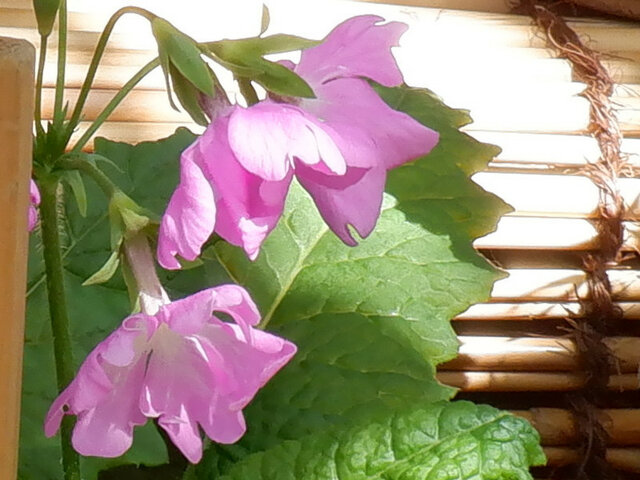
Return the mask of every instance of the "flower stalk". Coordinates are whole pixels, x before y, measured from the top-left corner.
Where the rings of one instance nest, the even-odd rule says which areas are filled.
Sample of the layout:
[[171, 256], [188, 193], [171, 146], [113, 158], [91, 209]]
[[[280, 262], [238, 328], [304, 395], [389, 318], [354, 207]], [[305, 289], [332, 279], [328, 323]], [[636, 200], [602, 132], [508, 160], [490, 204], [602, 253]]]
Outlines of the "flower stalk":
[[[57, 198], [58, 180], [49, 178], [40, 183], [41, 197], [40, 211], [44, 258], [49, 308], [53, 340], [58, 391], [62, 391], [74, 379], [74, 367], [70, 332], [64, 284], [64, 272], [61, 251]], [[62, 461], [65, 480], [80, 480], [79, 459], [71, 444], [71, 434], [73, 426], [73, 421], [66, 421], [62, 424], [61, 433]]]
[[156, 17], [152, 13], [144, 9], [136, 7], [123, 7], [111, 16], [102, 33], [97, 44], [88, 70], [70, 119], [70, 126], [69, 135], [78, 123], [83, 109], [95, 78], [99, 64], [104, 54], [109, 39], [118, 20], [127, 13], [137, 14], [146, 18], [151, 21]]
[[57, 74], [55, 90], [54, 109], [54, 123], [62, 122], [64, 93], [65, 84], [66, 66], [67, 34], [67, 0], [61, 0], [58, 16], [59, 28], [58, 45]]
[[107, 198], [111, 198], [118, 190], [117, 186], [97, 167], [92, 163], [84, 159], [79, 154], [70, 153], [62, 156], [58, 161], [58, 165], [64, 169], [69, 170], [76, 169], [89, 176], [93, 179], [103, 192]]
[[72, 152], [80, 152], [91, 137], [106, 120], [120, 103], [135, 87], [144, 77], [159, 65], [159, 59], [156, 58], [145, 65], [120, 89], [81, 137], [73, 147]]
[[163, 305], [170, 303], [170, 299], [162, 286], [157, 274], [153, 257], [148, 241], [144, 233], [138, 233], [124, 240], [124, 248], [128, 263], [138, 288], [141, 311], [148, 315], [155, 315]]
[[35, 88], [35, 102], [34, 113], [35, 127], [39, 135], [43, 135], [44, 131], [41, 123], [42, 109], [42, 96], [43, 78], [46, 56], [48, 36], [41, 36], [38, 65]]

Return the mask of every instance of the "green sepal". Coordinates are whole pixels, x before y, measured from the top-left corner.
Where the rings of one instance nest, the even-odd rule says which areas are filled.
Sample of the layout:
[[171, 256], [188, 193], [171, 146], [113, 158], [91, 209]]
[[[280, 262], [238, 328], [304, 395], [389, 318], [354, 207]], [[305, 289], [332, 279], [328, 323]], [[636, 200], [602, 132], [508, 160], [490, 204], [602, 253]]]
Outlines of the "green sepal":
[[[298, 49], [294, 43], [288, 44], [287, 40], [296, 39], [302, 41], [307, 40], [294, 37], [278, 35], [259, 39], [227, 40], [203, 44], [213, 55], [213, 59], [217, 61], [219, 59], [229, 65], [236, 76], [249, 78], [262, 86], [267, 90], [276, 94], [284, 96], [311, 98], [315, 97], [312, 89], [305, 80], [289, 69], [282, 65], [265, 59], [262, 55]], [[233, 67], [248, 68], [255, 72], [251, 75], [245, 75]]]
[[256, 77], [254, 80], [267, 90], [276, 94], [289, 97], [316, 98], [312, 89], [305, 80], [286, 67], [280, 64], [262, 59], [254, 65], [259, 66], [263, 69], [263, 73]]
[[239, 39], [225, 40], [204, 43], [203, 46], [217, 52], [224, 50], [228, 52], [238, 51], [253, 56], [262, 56], [268, 54], [272, 54], [281, 53], [305, 49], [313, 47], [321, 43], [320, 41], [308, 39], [294, 35], [282, 34], [276, 34], [264, 37], [255, 37]]
[[39, 34], [43, 37], [48, 37], [52, 30], [62, 0], [33, 0], [33, 6], [37, 22]]
[[85, 186], [79, 171], [77, 170], [68, 170], [63, 173], [62, 179], [70, 186], [77, 204], [79, 213], [82, 217], [86, 217], [87, 213], [87, 198]]
[[124, 223], [121, 216], [118, 207], [112, 200], [108, 207], [108, 212], [110, 227], [110, 244], [111, 250], [116, 250], [121, 243], [124, 237], [125, 230]]
[[151, 219], [147, 216], [145, 210], [141, 207], [132, 199], [121, 191], [117, 191], [110, 200], [109, 205], [109, 216], [111, 224], [111, 246], [112, 250], [116, 250], [119, 246], [123, 238], [128, 238], [137, 234], [144, 229], [151, 223]]
[[214, 80], [210, 70], [202, 58], [199, 46], [193, 39], [177, 29], [164, 19], [156, 17], [151, 23], [153, 33], [157, 43], [162, 67], [166, 75], [170, 75], [168, 63], [172, 64], [190, 83], [203, 93], [210, 96], [214, 96]]
[[124, 237], [128, 237], [136, 234], [145, 228], [149, 224], [150, 220], [147, 216], [139, 214], [131, 209], [125, 208], [120, 211], [126, 231]]
[[105, 283], [111, 279], [117, 270], [120, 263], [119, 256], [119, 252], [116, 250], [111, 253], [109, 258], [101, 268], [82, 283], [83, 286], [95, 285], [98, 284]]
[[174, 93], [175, 93], [180, 103], [195, 122], [202, 126], [206, 126], [208, 122], [199, 101], [199, 92], [177, 69], [173, 64], [169, 65], [170, 75]]

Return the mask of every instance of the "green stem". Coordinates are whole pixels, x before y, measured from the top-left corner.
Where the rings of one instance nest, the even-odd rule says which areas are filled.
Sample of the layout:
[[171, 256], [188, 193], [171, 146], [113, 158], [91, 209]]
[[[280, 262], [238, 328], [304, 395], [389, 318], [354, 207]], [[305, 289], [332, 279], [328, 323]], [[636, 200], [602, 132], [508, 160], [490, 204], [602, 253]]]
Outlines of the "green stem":
[[238, 84], [241, 93], [246, 100], [249, 107], [250, 106], [256, 104], [259, 102], [258, 96], [252, 84], [250, 79], [243, 77], [237, 77], [236, 80]]
[[88, 70], [79, 94], [77, 101], [70, 119], [69, 135], [78, 123], [89, 93], [96, 75], [99, 64], [104, 54], [108, 40], [118, 20], [124, 15], [128, 13], [132, 13], [140, 15], [152, 21], [155, 15], [145, 9], [134, 7], [124, 7], [113, 14], [106, 25], [101, 35], [97, 44]]
[[197, 480], [196, 464], [189, 464], [185, 470], [182, 477], [182, 480]]
[[[48, 179], [40, 183], [41, 199], [40, 210], [43, 250], [51, 325], [53, 336], [53, 342], [58, 390], [61, 392], [72, 380], [74, 376], [74, 366], [64, 284], [64, 274], [59, 233], [59, 224], [57, 198], [58, 180]], [[61, 435], [62, 462], [65, 480], [80, 480], [79, 459], [71, 444], [71, 436], [73, 425], [73, 419], [69, 417], [61, 424]]]
[[62, 110], [64, 95], [66, 61], [67, 39], [67, 4], [66, 0], [61, 0], [58, 17], [59, 25], [58, 47], [57, 70], [57, 76], [55, 89], [54, 112], [54, 123], [58, 123], [63, 121], [62, 114]]
[[101, 126], [130, 91], [149, 73], [159, 65], [159, 59], [157, 58], [148, 63], [137, 72], [118, 92], [111, 100], [73, 147], [72, 152], [79, 152], [97, 130]]
[[79, 155], [75, 153], [70, 153], [62, 156], [58, 161], [57, 165], [64, 169], [70, 170], [74, 169], [79, 170], [92, 178], [104, 193], [107, 198], [111, 199], [114, 194], [118, 191], [118, 187], [113, 183], [109, 177], [105, 174], [96, 166], [92, 163], [84, 159]]
[[41, 109], [42, 99], [43, 76], [46, 57], [48, 36], [41, 36], [40, 43], [39, 57], [37, 74], [36, 78], [36, 82], [34, 118], [38, 134], [44, 134], [44, 130], [41, 123], [42, 115]]

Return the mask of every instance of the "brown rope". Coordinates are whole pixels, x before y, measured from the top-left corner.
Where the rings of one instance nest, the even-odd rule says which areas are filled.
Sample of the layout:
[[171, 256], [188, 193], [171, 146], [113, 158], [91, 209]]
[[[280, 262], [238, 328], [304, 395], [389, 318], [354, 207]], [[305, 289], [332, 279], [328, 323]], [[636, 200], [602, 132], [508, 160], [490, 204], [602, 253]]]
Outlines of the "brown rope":
[[624, 203], [618, 188], [618, 178], [628, 172], [629, 166], [620, 150], [622, 138], [614, 106], [611, 100], [615, 84], [601, 62], [599, 54], [584, 44], [564, 20], [549, 8], [533, 0], [522, 1], [520, 7], [528, 13], [545, 36], [549, 47], [553, 49], [559, 58], [564, 58], [570, 63], [575, 79], [586, 84], [586, 89], [581, 93], [590, 103], [590, 120], [588, 131], [597, 141], [601, 154], [598, 160], [585, 166], [580, 173], [590, 179], [599, 189], [599, 199], [597, 217], [594, 221], [597, 231], [597, 251], [583, 256], [583, 268], [587, 276], [588, 294], [580, 300], [581, 311], [578, 317], [568, 321], [570, 333], [574, 338], [581, 356], [582, 367], [587, 375], [587, 382], [582, 390], [569, 396], [567, 400], [575, 415], [579, 427], [581, 442], [581, 463], [576, 466], [571, 477], [582, 480], [607, 480], [619, 478], [616, 472], [607, 464], [605, 457], [608, 438], [605, 430], [597, 418], [597, 411], [606, 396], [610, 372], [614, 362], [613, 356], [602, 339], [619, 331], [622, 323], [622, 310], [614, 303], [607, 269], [620, 263], [623, 238], [623, 227]]

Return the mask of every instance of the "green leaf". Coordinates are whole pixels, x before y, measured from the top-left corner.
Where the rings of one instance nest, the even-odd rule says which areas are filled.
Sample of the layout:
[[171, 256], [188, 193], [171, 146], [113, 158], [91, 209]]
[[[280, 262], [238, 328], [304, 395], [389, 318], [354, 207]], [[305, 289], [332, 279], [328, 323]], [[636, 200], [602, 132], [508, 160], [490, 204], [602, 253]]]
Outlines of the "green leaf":
[[60, 6], [61, 0], [33, 0], [33, 5], [38, 27], [39, 34], [43, 37], [48, 37], [51, 32]]
[[[470, 140], [458, 130], [462, 115], [434, 100], [432, 93], [402, 87], [385, 92], [388, 97], [405, 99], [395, 106], [406, 111], [428, 98], [431, 117], [438, 117], [442, 139], [435, 152], [437, 161], [429, 155], [389, 173], [388, 192], [375, 231], [356, 248], [345, 246], [325, 225], [308, 195], [295, 182], [290, 191], [285, 212], [278, 225], [266, 241], [256, 262], [248, 261], [242, 251], [223, 242], [216, 242], [212, 251], [234, 281], [247, 287], [258, 304], [267, 328], [298, 344], [298, 354], [261, 392], [246, 410], [249, 429], [241, 444], [249, 451], [260, 450], [314, 431], [388, 409], [449, 399], [454, 391], [439, 384], [434, 378], [435, 366], [455, 356], [458, 344], [449, 319], [488, 297], [494, 281], [503, 276], [472, 248], [472, 240], [493, 230], [501, 213], [509, 209], [501, 200], [478, 187], [458, 165], [487, 164], [497, 149]], [[414, 108], [419, 121], [429, 121], [420, 117], [422, 109]], [[466, 154], [475, 158], [466, 162]]]
[[[65, 196], [64, 209], [65, 230], [63, 237], [64, 244], [65, 284], [68, 294], [68, 304], [72, 327], [72, 338], [76, 365], [130, 313], [130, 304], [125, 284], [119, 276], [114, 276], [105, 284], [83, 287], [81, 283], [104, 265], [113, 255], [109, 232], [110, 228], [104, 195], [94, 182], [86, 182], [88, 205], [86, 216], [81, 215], [77, 203], [70, 195]], [[43, 436], [43, 419], [56, 394], [55, 373], [40, 241], [35, 232], [30, 239], [27, 315], [25, 339], [19, 478], [23, 480], [61, 480], [59, 437], [48, 439]], [[186, 129], [180, 129], [165, 141], [141, 143], [134, 146], [97, 139], [95, 159], [104, 159], [104, 170], [134, 202], [160, 217], [178, 180], [179, 155], [196, 137]], [[125, 464], [161, 465], [167, 461], [167, 453], [163, 441], [151, 423], [146, 427], [136, 429], [134, 445], [125, 456], [117, 459], [83, 459], [83, 480], [94, 480], [99, 469]], [[179, 287], [172, 291], [177, 296], [181, 295], [182, 277], [179, 273], [173, 283]], [[189, 279], [198, 277], [200, 286], [204, 285], [202, 273], [196, 272], [187, 275]]]
[[82, 216], [86, 216], [87, 210], [87, 200], [85, 186], [79, 171], [75, 170], [65, 171], [62, 178], [71, 188], [77, 204], [79, 212]]
[[[390, 107], [404, 112], [422, 123], [438, 132], [440, 136], [439, 144], [429, 154], [430, 163], [452, 166], [456, 166], [468, 175], [487, 168], [487, 163], [500, 153], [500, 147], [480, 142], [458, 129], [473, 122], [467, 110], [453, 109], [445, 105], [439, 97], [428, 89], [420, 88], [412, 88], [407, 86], [392, 88], [374, 84], [374, 88]], [[394, 170], [391, 175], [396, 175], [398, 170]]]
[[232, 466], [226, 475], [201, 477], [222, 480], [295, 480], [299, 479], [330, 480], [337, 478], [344, 480], [473, 480], [487, 479], [518, 480], [532, 479], [528, 466], [544, 464], [545, 458], [540, 446], [538, 434], [526, 421], [488, 406], [476, 405], [469, 402], [440, 403], [414, 407], [347, 429], [335, 429], [283, 443], [269, 450], [251, 455]]

